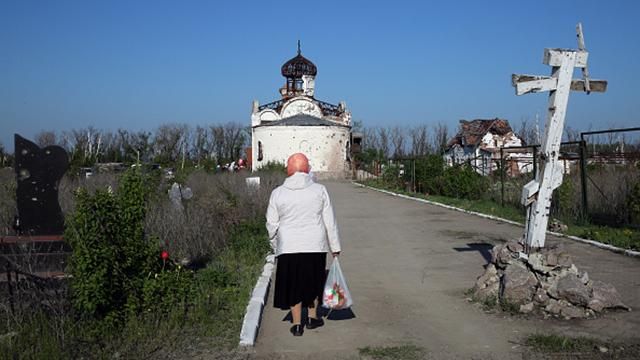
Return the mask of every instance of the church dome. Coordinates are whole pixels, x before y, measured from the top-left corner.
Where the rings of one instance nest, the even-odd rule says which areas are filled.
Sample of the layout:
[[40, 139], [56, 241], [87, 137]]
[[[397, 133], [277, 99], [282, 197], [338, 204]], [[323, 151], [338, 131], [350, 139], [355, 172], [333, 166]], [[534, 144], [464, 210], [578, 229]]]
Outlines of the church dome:
[[291, 78], [300, 78], [304, 75], [316, 76], [317, 72], [317, 67], [312, 62], [301, 55], [300, 50], [298, 50], [298, 54], [293, 58], [287, 61], [281, 68], [281, 72], [284, 77]]

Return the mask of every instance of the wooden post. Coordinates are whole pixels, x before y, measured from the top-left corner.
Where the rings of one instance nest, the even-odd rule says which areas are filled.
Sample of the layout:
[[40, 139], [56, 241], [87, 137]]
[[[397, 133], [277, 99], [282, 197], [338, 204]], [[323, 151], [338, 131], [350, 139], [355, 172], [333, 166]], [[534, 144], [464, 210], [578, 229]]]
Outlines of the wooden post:
[[588, 53], [584, 48], [584, 40], [581, 23], [577, 28], [579, 46], [579, 50], [561, 49], [545, 49], [543, 60], [544, 64], [551, 66], [551, 76], [512, 75], [512, 83], [518, 95], [545, 91], [549, 91], [548, 108], [544, 137], [542, 143], [540, 156], [541, 162], [539, 171], [535, 173], [535, 179], [524, 186], [521, 199], [522, 204], [527, 207], [527, 220], [525, 230], [525, 240], [528, 248], [539, 248], [544, 246], [553, 190], [561, 185], [563, 176], [563, 168], [558, 159], [570, 91], [602, 92], [606, 90], [607, 82], [603, 80], [592, 80], [588, 78], [588, 71], [583, 71], [583, 80], [572, 80], [574, 68], [586, 69], [587, 65]]
[[588, 206], [586, 174], [586, 143], [583, 136], [580, 142], [580, 149], [579, 153], [580, 157], [580, 164], [579, 162], [580, 170], [581, 187], [582, 203], [582, 214], [583, 220], [588, 219], [589, 212], [588, 211]]
[[537, 148], [535, 145], [533, 148], [533, 179], [535, 179], [537, 175]]
[[501, 189], [501, 206], [504, 207], [504, 184], [505, 178], [504, 180], [505, 170], [505, 165], [503, 151], [503, 147], [501, 147], [500, 150], [500, 169]]
[[412, 189], [413, 193], [416, 193], [416, 174], [415, 170], [416, 166], [416, 161], [414, 158], [412, 161]]

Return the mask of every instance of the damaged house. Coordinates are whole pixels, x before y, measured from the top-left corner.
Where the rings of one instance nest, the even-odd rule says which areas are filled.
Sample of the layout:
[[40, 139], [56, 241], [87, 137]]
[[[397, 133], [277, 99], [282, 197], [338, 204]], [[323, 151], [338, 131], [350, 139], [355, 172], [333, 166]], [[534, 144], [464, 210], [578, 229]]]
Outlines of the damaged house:
[[351, 115], [343, 101], [336, 105], [315, 99], [315, 78], [317, 74], [317, 67], [302, 55], [298, 46], [298, 54], [281, 66], [281, 74], [287, 80], [280, 90], [281, 99], [262, 105], [254, 101], [251, 117], [252, 141], [250, 160], [252, 169], [256, 170], [271, 162], [286, 163], [287, 158], [293, 153], [301, 152], [307, 155], [313, 172], [320, 177], [343, 177], [347, 175], [350, 168], [351, 140]]
[[447, 166], [468, 162], [477, 172], [483, 175], [489, 175], [498, 168], [501, 154], [499, 149], [503, 149], [508, 174], [513, 176], [518, 174], [532, 171], [532, 153], [524, 149], [519, 149], [509, 152], [508, 147], [519, 147], [525, 145], [522, 139], [515, 134], [507, 120], [495, 118], [487, 120], [483, 119], [478, 119], [470, 121], [460, 120], [459, 132], [448, 142], [444, 157]]

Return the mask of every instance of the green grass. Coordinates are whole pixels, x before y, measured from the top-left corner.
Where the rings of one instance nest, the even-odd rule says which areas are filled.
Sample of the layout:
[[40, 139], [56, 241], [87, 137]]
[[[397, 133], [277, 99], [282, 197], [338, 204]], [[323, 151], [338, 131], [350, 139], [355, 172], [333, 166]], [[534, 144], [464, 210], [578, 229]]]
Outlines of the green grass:
[[627, 249], [640, 250], [640, 230], [629, 228], [615, 228], [593, 225], [576, 225], [570, 224], [568, 227], [567, 234], [589, 239]]
[[421, 347], [410, 344], [404, 344], [406, 345], [383, 347], [369, 347], [359, 348], [359, 355], [365, 359], [386, 360], [417, 360], [425, 358], [425, 350]]
[[269, 248], [266, 232], [262, 223], [238, 225], [225, 248], [215, 256], [209, 266], [196, 272], [196, 295], [188, 305], [169, 309], [160, 314], [147, 314], [129, 317], [124, 326], [115, 329], [101, 328], [93, 322], [74, 318], [70, 315], [56, 317], [33, 313], [16, 329], [7, 329], [3, 318], [0, 327], [0, 335], [16, 330], [17, 335], [0, 341], [0, 358], [35, 359], [66, 358], [112, 358], [117, 353], [123, 358], [146, 358], [173, 353], [184, 355], [184, 351], [199, 339], [203, 346], [222, 352], [230, 351], [237, 346], [245, 309], [255, 282], [262, 269], [264, 258]]
[[636, 359], [640, 358], [640, 344], [635, 340], [623, 342], [603, 341], [585, 337], [572, 337], [554, 334], [534, 334], [528, 336], [525, 340], [524, 344], [533, 352], [533, 358], [558, 359]]
[[525, 345], [530, 347], [534, 350], [539, 352], [550, 353], [582, 352], [590, 352], [597, 349], [598, 345], [599, 346], [604, 344], [596, 340], [584, 337], [570, 337], [552, 334], [551, 335], [539, 334], [529, 335], [525, 342]]
[[[399, 193], [406, 195], [431, 201], [467, 210], [494, 216], [521, 223], [525, 222], [525, 215], [523, 210], [512, 206], [503, 206], [491, 200], [486, 199], [474, 200], [447, 197], [438, 195], [426, 195], [395, 189], [386, 188], [383, 184], [378, 181], [374, 181], [361, 182], [366, 185]], [[631, 228], [617, 228], [587, 224], [583, 225], [568, 223], [568, 229], [565, 234], [593, 240], [625, 249], [640, 251], [640, 230]]]
[[520, 306], [509, 301], [505, 299], [499, 300], [497, 297], [493, 296], [481, 299], [476, 298], [472, 296], [473, 290], [474, 289], [470, 289], [465, 292], [465, 296], [471, 296], [471, 301], [480, 304], [483, 310], [488, 312], [499, 311], [511, 314], [512, 315], [520, 314]]
[[505, 219], [522, 223], [525, 221], [525, 217], [524, 212], [520, 209], [508, 206], [503, 206], [491, 200], [473, 200], [453, 198], [435, 195], [430, 195], [422, 198], [432, 201], [460, 208], [467, 210], [504, 218]]

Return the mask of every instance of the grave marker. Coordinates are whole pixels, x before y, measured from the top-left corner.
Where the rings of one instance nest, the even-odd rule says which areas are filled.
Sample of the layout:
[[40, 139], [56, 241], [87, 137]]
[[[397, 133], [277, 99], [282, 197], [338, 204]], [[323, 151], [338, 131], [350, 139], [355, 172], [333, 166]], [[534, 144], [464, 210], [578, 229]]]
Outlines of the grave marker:
[[69, 164], [68, 156], [65, 150], [58, 146], [48, 146], [42, 149], [34, 143], [15, 133], [14, 139], [15, 143], [15, 163], [14, 167], [17, 180], [16, 198], [18, 215], [16, 224], [20, 235], [34, 236], [41, 235], [61, 235], [64, 230], [64, 218], [58, 200], [58, 187], [60, 180], [68, 168]]
[[[541, 164], [533, 180], [524, 186], [521, 199], [522, 204], [527, 208], [526, 226], [524, 236], [527, 249], [544, 247], [547, 226], [551, 201], [552, 191], [562, 184], [563, 174], [563, 168], [558, 159], [569, 95], [571, 91], [583, 91], [587, 93], [606, 91], [607, 81], [590, 79], [587, 65], [588, 53], [585, 49], [582, 26], [579, 22], [576, 28], [578, 40], [578, 50], [566, 49], [545, 49], [543, 63], [552, 67], [551, 76], [520, 75], [512, 74], [512, 84], [516, 89], [516, 95], [547, 91], [549, 92], [549, 102], [543, 142], [538, 156]], [[574, 68], [582, 68], [583, 79], [572, 79]]]

